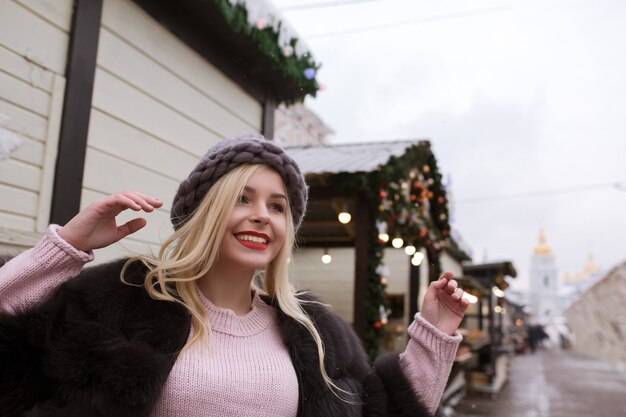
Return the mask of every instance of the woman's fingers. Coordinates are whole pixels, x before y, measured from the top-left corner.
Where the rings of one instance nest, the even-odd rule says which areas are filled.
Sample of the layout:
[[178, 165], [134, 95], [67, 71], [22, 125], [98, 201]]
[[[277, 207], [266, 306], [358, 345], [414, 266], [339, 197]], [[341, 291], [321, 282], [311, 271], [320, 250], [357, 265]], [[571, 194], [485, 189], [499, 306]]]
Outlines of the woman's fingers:
[[141, 218], [135, 218], [118, 227], [118, 238], [121, 239], [125, 237], [130, 234], [134, 233], [144, 227], [147, 223], [145, 219]]
[[451, 295], [451, 297], [454, 301], [458, 301], [462, 299], [464, 292], [462, 289], [458, 288], [457, 287]]
[[465, 308], [469, 303], [466, 299], [463, 298], [464, 292], [458, 285], [458, 282], [452, 278], [453, 274], [449, 272], [444, 272], [437, 281], [432, 282], [431, 286], [439, 290], [442, 290], [449, 294], [451, 299], [454, 301], [460, 301]]
[[132, 191], [128, 191], [121, 193], [126, 197], [134, 202], [138, 206], [145, 211], [150, 212], [157, 208], [162, 206], [163, 202], [160, 200], [155, 198], [138, 192]]
[[454, 275], [450, 272], [443, 272], [437, 281], [435, 281], [431, 282], [431, 286], [437, 289], [441, 289], [445, 288], [449, 281], [453, 276]]
[[162, 206], [162, 201], [136, 192], [125, 191], [125, 192], [118, 193], [105, 198], [102, 202], [112, 213], [115, 216], [126, 209], [130, 209], [136, 211], [142, 211], [151, 212], [156, 208]]
[[455, 280], [453, 279], [449, 281], [446, 287], [446, 291], [450, 294], [453, 294], [458, 287], [458, 282]]

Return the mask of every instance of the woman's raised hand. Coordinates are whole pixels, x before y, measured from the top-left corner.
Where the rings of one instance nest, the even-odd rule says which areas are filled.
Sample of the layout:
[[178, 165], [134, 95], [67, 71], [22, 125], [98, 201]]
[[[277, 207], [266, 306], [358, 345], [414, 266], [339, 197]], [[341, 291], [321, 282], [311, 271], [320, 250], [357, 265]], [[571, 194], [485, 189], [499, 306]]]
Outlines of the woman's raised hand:
[[91, 250], [106, 247], [139, 230], [146, 225], [146, 220], [142, 218], [135, 218], [119, 226], [117, 225], [116, 218], [122, 211], [129, 209], [136, 211], [152, 212], [156, 208], [162, 207], [163, 201], [140, 193], [126, 191], [101, 198], [83, 209], [64, 226], [59, 229], [57, 234], [76, 249], [87, 252]]
[[463, 291], [458, 286], [457, 282], [451, 278], [454, 276], [449, 272], [444, 272], [437, 281], [431, 283], [425, 295], [421, 312], [421, 316], [446, 334], [453, 335], [458, 328], [462, 320], [469, 303], [463, 296]]

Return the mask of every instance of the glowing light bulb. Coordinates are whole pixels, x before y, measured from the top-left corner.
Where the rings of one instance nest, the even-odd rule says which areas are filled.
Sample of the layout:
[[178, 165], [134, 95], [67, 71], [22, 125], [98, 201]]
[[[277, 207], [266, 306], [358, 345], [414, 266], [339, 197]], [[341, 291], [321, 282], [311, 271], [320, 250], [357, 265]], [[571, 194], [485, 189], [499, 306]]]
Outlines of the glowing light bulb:
[[423, 260], [424, 259], [424, 255], [420, 252], [416, 252], [413, 256], [411, 260], [412, 265], [417, 266], [419, 266]]
[[293, 55], [294, 50], [292, 46], [290, 45], [285, 45], [282, 50], [283, 54], [285, 57], [289, 57], [292, 55]]
[[499, 288], [494, 286], [492, 289], [492, 291], [497, 297], [501, 298], [505, 296], [505, 295], [504, 291], [500, 290]]
[[316, 70], [313, 68], [308, 68], [304, 70], [304, 76], [309, 80], [313, 79], [314, 78], [316, 74]]
[[351, 220], [351, 214], [345, 211], [343, 211], [338, 214], [338, 219], [340, 223], [345, 224], [349, 223]]
[[474, 304], [478, 302], [478, 297], [475, 296], [464, 291], [463, 298], [467, 299], [469, 303]]
[[416, 252], [416, 247], [412, 245], [407, 245], [404, 249], [405, 253], [410, 256], [414, 255]]
[[399, 237], [392, 239], [392, 245], [393, 247], [398, 249], [402, 247], [404, 243], [403, 239]]
[[325, 264], [329, 264], [330, 262], [331, 264], [332, 258], [329, 253], [328, 248], [325, 248], [324, 251], [323, 256], [322, 254], [321, 261]]
[[381, 241], [386, 243], [387, 242], [389, 241], [389, 235], [386, 233], [380, 233], [379, 232], [378, 237]]

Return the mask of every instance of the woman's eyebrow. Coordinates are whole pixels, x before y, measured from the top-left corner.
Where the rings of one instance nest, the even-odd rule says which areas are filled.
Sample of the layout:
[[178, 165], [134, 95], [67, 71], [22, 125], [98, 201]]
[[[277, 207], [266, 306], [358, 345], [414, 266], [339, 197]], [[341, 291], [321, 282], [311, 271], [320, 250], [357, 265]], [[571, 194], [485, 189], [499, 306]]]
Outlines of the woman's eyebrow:
[[[270, 196], [270, 197], [275, 198], [281, 198], [287, 200], [287, 198], [284, 194], [278, 193], [272, 193]], [[256, 189], [252, 187], [246, 186], [244, 187], [244, 191], [252, 193], [256, 193]]]

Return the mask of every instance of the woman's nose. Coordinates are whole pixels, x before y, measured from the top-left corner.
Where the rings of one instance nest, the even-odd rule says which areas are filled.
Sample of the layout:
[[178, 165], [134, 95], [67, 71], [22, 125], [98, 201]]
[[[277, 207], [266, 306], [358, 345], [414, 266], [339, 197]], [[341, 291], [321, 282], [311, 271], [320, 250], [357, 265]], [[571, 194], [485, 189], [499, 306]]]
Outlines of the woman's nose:
[[258, 223], [267, 224], [269, 221], [269, 213], [267, 208], [264, 204], [262, 205], [258, 205], [256, 209], [252, 214], [251, 219], [253, 222]]

